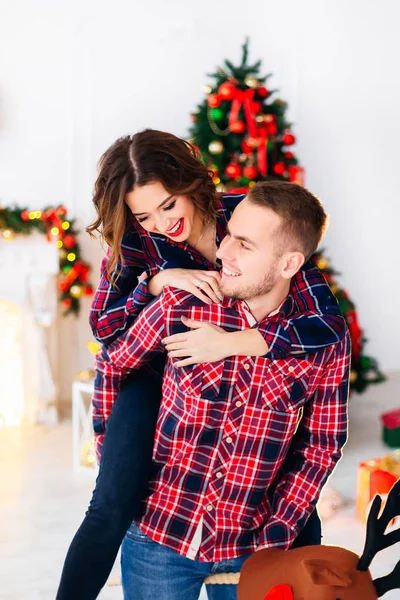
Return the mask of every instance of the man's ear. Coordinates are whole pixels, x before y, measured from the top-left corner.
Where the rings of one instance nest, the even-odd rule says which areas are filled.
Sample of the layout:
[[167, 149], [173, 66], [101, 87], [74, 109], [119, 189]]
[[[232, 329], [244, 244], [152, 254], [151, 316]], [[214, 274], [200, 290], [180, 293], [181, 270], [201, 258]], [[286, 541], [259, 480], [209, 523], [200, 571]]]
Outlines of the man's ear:
[[300, 269], [305, 261], [305, 256], [300, 252], [292, 252], [286, 253], [283, 257], [283, 265], [281, 273], [281, 276], [286, 279], [291, 279]]

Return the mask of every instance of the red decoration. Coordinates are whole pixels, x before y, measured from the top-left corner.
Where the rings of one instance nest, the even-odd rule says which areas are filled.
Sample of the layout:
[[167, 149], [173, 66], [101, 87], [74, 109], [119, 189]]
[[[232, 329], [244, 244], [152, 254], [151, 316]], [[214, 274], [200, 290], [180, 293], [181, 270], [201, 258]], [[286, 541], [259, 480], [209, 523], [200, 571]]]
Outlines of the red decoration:
[[214, 108], [219, 106], [221, 102], [219, 95], [215, 94], [210, 94], [207, 101], [210, 108]]
[[244, 132], [246, 127], [244, 122], [242, 121], [233, 121], [229, 126], [232, 133], [236, 133], [239, 134]]
[[290, 181], [298, 184], [304, 186], [305, 182], [305, 171], [303, 167], [295, 165], [291, 165], [288, 167], [289, 175], [289, 179]]
[[76, 241], [74, 236], [69, 234], [64, 237], [63, 242], [64, 246], [68, 249], [72, 249], [76, 244]]
[[353, 360], [359, 360], [361, 354], [362, 338], [362, 331], [359, 325], [356, 310], [350, 310], [346, 312], [346, 319], [350, 332], [352, 348], [352, 352]]
[[232, 100], [235, 94], [236, 88], [234, 84], [230, 82], [225, 82], [219, 87], [218, 91], [218, 95], [222, 97], [225, 100]]
[[275, 164], [273, 168], [275, 174], [280, 175], [282, 175], [283, 174], [285, 170], [285, 166], [283, 162], [279, 162]]
[[244, 153], [247, 154], [251, 154], [253, 151], [253, 146], [248, 143], [248, 140], [244, 139], [246, 140], [242, 140], [241, 145], [241, 147]]
[[283, 135], [282, 142], [283, 144], [287, 146], [295, 143], [296, 139], [294, 135], [290, 133], [286, 133]]
[[90, 286], [86, 286], [84, 289], [84, 294], [88, 296], [91, 296], [93, 293], [93, 288]]
[[199, 119], [198, 118], [197, 115], [193, 114], [191, 116], [192, 121], [195, 122]]
[[256, 167], [254, 166], [246, 166], [243, 171], [243, 175], [247, 178], [251, 180], [256, 178], [258, 173], [258, 171]]
[[260, 102], [254, 101], [252, 103], [252, 109], [255, 113], [259, 113], [261, 110], [262, 106]]
[[257, 88], [256, 92], [258, 96], [262, 98], [266, 98], [269, 94], [269, 92], [265, 86], [261, 86]]
[[59, 215], [66, 215], [67, 213], [67, 209], [63, 206], [62, 206], [58, 208], [57, 211]]
[[29, 219], [29, 213], [27, 211], [23, 211], [21, 214], [21, 219], [24, 221], [28, 221]]
[[70, 308], [72, 305], [72, 300], [71, 298], [67, 298], [63, 300], [63, 304], [65, 308]]
[[59, 282], [58, 286], [60, 290], [60, 291], [65, 292], [67, 291], [69, 286], [68, 284], [69, 283], [64, 280]]
[[280, 584], [282, 585], [274, 586], [265, 597], [264, 600], [294, 600], [293, 592], [291, 586], [286, 584]]
[[233, 179], [241, 175], [241, 169], [239, 165], [235, 163], [231, 163], [227, 165], [226, 169], [226, 173], [229, 177]]
[[292, 152], [288, 151], [289, 152], [285, 152], [284, 155], [286, 159], [290, 160], [294, 158], [294, 154]]

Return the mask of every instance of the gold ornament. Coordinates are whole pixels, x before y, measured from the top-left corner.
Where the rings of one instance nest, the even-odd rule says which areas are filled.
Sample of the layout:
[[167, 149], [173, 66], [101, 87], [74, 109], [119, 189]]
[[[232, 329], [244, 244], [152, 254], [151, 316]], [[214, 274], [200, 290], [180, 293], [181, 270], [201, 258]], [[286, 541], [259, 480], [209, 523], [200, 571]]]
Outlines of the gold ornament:
[[211, 142], [208, 147], [210, 154], [217, 155], [222, 153], [224, 149], [224, 147], [221, 141], [217, 140]]
[[86, 345], [90, 353], [94, 356], [97, 354], [101, 347], [101, 344], [95, 341], [88, 341]]
[[208, 84], [204, 86], [203, 87], [203, 91], [205, 95], [209, 95], [212, 91], [212, 86]]
[[13, 231], [7, 229], [2, 232], [2, 234], [3, 238], [8, 241], [12, 241], [15, 237], [15, 235]]
[[79, 298], [82, 294], [82, 287], [78, 285], [72, 285], [70, 289], [70, 293], [73, 298]]
[[64, 249], [60, 249], [59, 253], [59, 257], [64, 260], [67, 258], [67, 251]]
[[350, 378], [350, 382], [353, 383], [356, 381], [357, 377], [357, 372], [353, 370], [351, 370], [349, 380]]
[[239, 158], [239, 162], [244, 163], [247, 161], [247, 155], [243, 153], [241, 154], [240, 154]]
[[264, 123], [264, 115], [257, 115], [255, 118], [256, 122], [260, 124]]
[[318, 260], [317, 265], [320, 270], [324, 270], [325, 269], [329, 266], [329, 262], [327, 259], [323, 258], [322, 258]]
[[259, 82], [256, 77], [247, 76], [245, 80], [246, 85], [252, 88], [256, 88], [259, 86]]

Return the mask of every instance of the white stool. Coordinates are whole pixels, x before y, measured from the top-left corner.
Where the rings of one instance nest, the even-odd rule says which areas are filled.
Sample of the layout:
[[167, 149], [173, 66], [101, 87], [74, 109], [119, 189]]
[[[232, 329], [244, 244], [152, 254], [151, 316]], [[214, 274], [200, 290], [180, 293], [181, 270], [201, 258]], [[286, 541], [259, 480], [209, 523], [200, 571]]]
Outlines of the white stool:
[[92, 407], [91, 400], [94, 389], [94, 378], [89, 378], [85, 380], [77, 380], [72, 383], [72, 417], [73, 439], [73, 467], [74, 471], [97, 471], [97, 466], [94, 448], [94, 435], [92, 423]]

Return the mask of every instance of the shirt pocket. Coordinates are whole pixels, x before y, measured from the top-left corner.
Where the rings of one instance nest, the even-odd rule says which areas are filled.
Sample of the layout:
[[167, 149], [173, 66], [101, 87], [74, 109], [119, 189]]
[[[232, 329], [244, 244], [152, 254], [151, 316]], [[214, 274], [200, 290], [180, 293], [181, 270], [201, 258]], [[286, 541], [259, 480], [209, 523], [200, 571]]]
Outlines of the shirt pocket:
[[196, 398], [203, 398], [207, 400], [212, 400], [219, 399], [223, 372], [224, 368], [224, 361], [219, 361], [212, 363], [204, 363], [175, 369], [175, 379], [178, 387], [185, 395]]
[[299, 410], [305, 403], [310, 396], [313, 388], [314, 374], [314, 367], [313, 363], [306, 359], [302, 359], [293, 357], [279, 360], [271, 360], [265, 370], [265, 378], [263, 388], [263, 403], [269, 408], [274, 411], [283, 412], [294, 412]]

